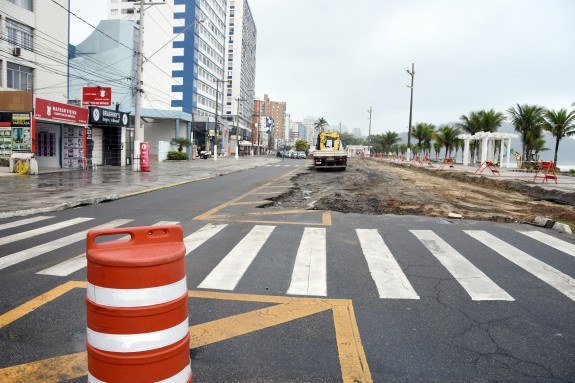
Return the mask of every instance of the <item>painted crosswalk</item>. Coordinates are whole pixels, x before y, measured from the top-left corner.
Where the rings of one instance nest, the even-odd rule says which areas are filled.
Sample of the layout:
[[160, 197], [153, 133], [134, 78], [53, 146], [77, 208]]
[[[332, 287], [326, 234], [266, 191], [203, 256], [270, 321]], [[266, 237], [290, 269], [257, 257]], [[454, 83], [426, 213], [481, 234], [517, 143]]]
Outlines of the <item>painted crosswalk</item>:
[[[364, 289], [376, 291], [380, 299], [417, 300], [427, 293], [415, 283], [420, 276], [407, 273], [411, 264], [405, 259], [415, 250], [418, 258], [443, 269], [454, 283], [450, 285], [455, 294], [457, 289], [474, 301], [514, 301], [507, 279], [501, 286], [492, 269], [477, 261], [478, 253], [467, 254], [468, 248], [484, 248], [502, 267], [513, 264], [520, 267], [514, 270], [534, 277], [541, 282], [539, 288], [550, 287], [575, 302], [575, 279], [561, 268], [544, 262], [537, 254], [531, 254], [508, 243], [495, 234], [481, 230], [461, 230], [459, 238], [470, 246], [448, 244], [449, 235], [431, 230], [409, 230], [406, 235], [411, 241], [403, 250], [404, 235], [399, 241], [377, 229], [360, 229], [355, 230], [350, 256], [357, 268], [348, 272], [359, 274]], [[50, 259], [37, 274], [54, 277], [65, 277], [86, 267], [86, 253], [75, 255], [64, 249], [84, 240], [89, 230], [121, 227], [131, 224], [133, 219], [117, 219], [87, 228], [86, 223], [94, 219], [85, 217], [53, 222], [56, 217], [30, 218], [0, 225], [0, 271], [30, 260], [41, 259], [43, 255], [50, 253]], [[291, 230], [293, 250], [287, 251], [291, 255], [279, 257], [283, 277], [277, 279], [286, 295], [329, 297], [331, 291], [337, 291], [336, 284], [330, 254], [336, 247], [333, 238], [329, 242], [330, 229], [323, 227], [306, 227]], [[270, 250], [265, 247], [274, 248], [274, 241], [282, 236], [276, 225], [254, 225], [250, 230], [233, 240], [226, 254], [210, 254], [210, 259], [218, 258], [210, 267], [194, 277], [197, 282], [189, 288], [236, 291], [241, 281], [248, 281], [240, 287], [249, 288], [251, 280], [261, 276], [257, 273], [246, 273], [253, 267], [259, 270], [256, 263], [264, 261]], [[183, 238], [191, 264], [202, 261], [213, 245], [219, 243], [238, 227], [231, 224], [215, 224], [209, 223], [192, 231]], [[563, 262], [575, 262], [575, 243], [537, 230], [516, 232], [523, 242], [528, 241], [541, 252], [542, 247], [551, 251]], [[24, 240], [33, 236], [53, 232], [83, 223], [83, 230], [38, 245], [27, 247]], [[151, 225], [163, 225], [178, 224], [173, 221], [160, 221]], [[18, 233], [2, 236], [3, 232], [13, 232], [18, 229]], [[66, 257], [57, 257], [60, 252], [71, 255]], [[18, 251], [7, 252], [8, 246]], [[25, 230], [28, 224], [35, 228]], [[191, 267], [191, 272], [197, 272], [195, 267]], [[37, 228], [38, 224], [45, 224], [42, 228]]]

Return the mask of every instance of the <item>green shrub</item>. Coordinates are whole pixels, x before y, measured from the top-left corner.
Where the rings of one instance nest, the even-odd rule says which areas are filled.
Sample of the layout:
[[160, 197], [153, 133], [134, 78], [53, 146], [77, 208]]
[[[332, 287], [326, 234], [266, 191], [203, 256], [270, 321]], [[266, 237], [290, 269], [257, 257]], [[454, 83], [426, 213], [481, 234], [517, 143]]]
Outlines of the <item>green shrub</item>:
[[167, 157], [168, 160], [188, 160], [188, 154], [184, 152], [174, 151], [169, 151]]

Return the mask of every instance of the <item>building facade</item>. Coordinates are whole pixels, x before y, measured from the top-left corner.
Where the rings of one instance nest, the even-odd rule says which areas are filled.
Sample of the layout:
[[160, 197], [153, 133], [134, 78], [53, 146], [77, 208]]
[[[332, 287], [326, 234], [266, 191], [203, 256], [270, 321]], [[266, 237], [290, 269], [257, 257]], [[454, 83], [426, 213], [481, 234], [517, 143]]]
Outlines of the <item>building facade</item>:
[[224, 115], [230, 125], [234, 126], [231, 143], [232, 148], [238, 147], [241, 153], [247, 153], [252, 140], [251, 121], [254, 114], [255, 77], [256, 69], [256, 52], [257, 32], [254, 20], [247, 0], [228, 0], [227, 9], [228, 19], [227, 17], [226, 60], [225, 67], [226, 71], [225, 98]]
[[[218, 153], [225, 153], [229, 150], [223, 147], [227, 140], [223, 135], [230, 130], [225, 119], [219, 118], [217, 129], [208, 129], [216, 120], [216, 114], [222, 116], [226, 82], [224, 68], [226, 54], [225, 49], [226, 36], [227, 0], [168, 0], [162, 3], [156, 3], [145, 8], [143, 35], [143, 54], [145, 58], [143, 65], [142, 108], [151, 110], [160, 111], [160, 119], [153, 122], [165, 125], [171, 111], [191, 116], [191, 132], [187, 133], [199, 149], [214, 149], [214, 144], [218, 140]], [[131, 1], [108, 0], [108, 18], [139, 21], [140, 6]], [[173, 128], [179, 136], [183, 136], [178, 125]], [[157, 132], [150, 132], [148, 136], [158, 136]], [[151, 124], [146, 124], [146, 135]]]
[[[280, 138], [284, 138], [289, 140], [289, 137], [285, 135], [287, 132], [285, 128], [286, 124], [286, 103], [284, 102], [271, 101], [268, 95], [264, 93], [263, 107], [263, 111], [264, 115], [272, 117], [274, 121], [274, 126], [273, 137]], [[277, 149], [277, 139], [272, 145], [271, 149]]]

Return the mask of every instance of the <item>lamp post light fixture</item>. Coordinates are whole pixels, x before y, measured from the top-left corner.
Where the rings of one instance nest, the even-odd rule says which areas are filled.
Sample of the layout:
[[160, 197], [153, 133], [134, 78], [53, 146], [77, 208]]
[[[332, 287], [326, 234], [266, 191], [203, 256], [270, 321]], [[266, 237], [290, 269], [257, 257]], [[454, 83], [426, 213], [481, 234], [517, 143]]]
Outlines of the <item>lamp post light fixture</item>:
[[406, 71], [411, 77], [411, 86], [407, 85], [408, 88], [410, 88], [410, 94], [411, 92], [410, 99], [409, 122], [408, 128], [407, 149], [407, 161], [411, 160], [410, 159], [411, 147], [411, 139], [412, 117], [412, 111], [413, 97], [414, 77], [415, 73], [414, 68], [414, 63], [412, 63], [412, 66], [411, 71], [407, 68]]

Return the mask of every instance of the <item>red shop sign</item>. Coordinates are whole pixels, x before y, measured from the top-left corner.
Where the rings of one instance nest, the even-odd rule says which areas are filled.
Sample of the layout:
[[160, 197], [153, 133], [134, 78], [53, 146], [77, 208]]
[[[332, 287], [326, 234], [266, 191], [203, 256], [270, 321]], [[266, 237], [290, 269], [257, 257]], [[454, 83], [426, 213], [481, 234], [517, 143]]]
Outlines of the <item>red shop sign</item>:
[[110, 106], [112, 98], [112, 87], [83, 87], [82, 94], [82, 106]]
[[56, 102], [39, 98], [36, 98], [35, 115], [36, 118], [78, 123], [79, 124], [87, 124], [88, 122], [89, 112], [87, 108], [76, 107], [76, 106]]

